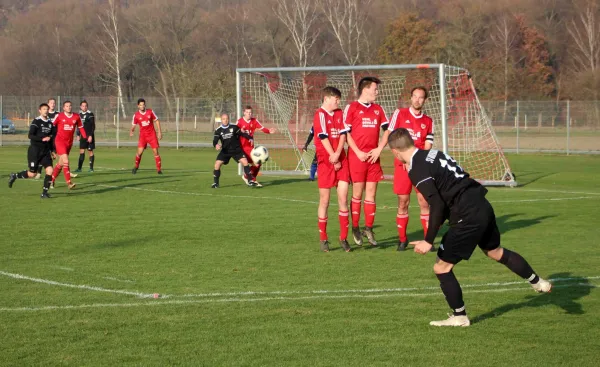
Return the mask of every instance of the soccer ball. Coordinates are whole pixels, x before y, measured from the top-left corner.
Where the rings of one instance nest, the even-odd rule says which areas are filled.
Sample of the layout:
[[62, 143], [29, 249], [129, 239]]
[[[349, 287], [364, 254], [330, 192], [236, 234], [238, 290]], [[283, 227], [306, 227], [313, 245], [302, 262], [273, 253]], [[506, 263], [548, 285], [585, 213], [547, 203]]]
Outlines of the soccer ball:
[[258, 165], [267, 162], [269, 158], [269, 153], [266, 147], [262, 146], [257, 146], [251, 150], [251, 158], [254, 163]]

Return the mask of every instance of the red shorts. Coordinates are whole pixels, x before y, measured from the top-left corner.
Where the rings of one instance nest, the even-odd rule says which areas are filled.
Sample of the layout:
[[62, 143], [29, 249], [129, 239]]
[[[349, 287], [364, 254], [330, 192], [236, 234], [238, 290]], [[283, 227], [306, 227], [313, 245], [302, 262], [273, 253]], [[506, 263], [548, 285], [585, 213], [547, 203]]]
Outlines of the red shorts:
[[323, 159], [318, 159], [317, 168], [317, 179], [319, 188], [329, 189], [337, 186], [339, 181], [345, 182], [349, 182], [349, 178], [348, 159], [342, 159], [341, 161], [342, 167], [337, 171], [335, 171], [334, 165], [329, 162], [328, 158]]
[[[394, 175], [393, 190], [396, 195], [410, 195], [412, 191], [413, 185], [409, 177], [408, 172], [405, 168], [403, 164], [395, 162], [394, 166], [395, 168]], [[418, 194], [419, 192], [415, 186], [415, 190]]]
[[73, 145], [73, 143], [71, 142], [55, 141], [56, 154], [60, 156], [65, 154], [68, 155]]
[[348, 158], [350, 177], [351, 181], [359, 183], [364, 182], [378, 182], [384, 179], [383, 172], [379, 160], [375, 163], [372, 164], [367, 161], [361, 162], [355, 154], [349, 154]]
[[242, 149], [247, 159], [249, 164], [253, 165], [254, 163], [251, 157], [251, 152], [253, 148], [252, 146], [246, 146], [242, 145]]
[[159, 146], [158, 140], [155, 133], [151, 134], [145, 135], [140, 134], [138, 142], [138, 148], [143, 148], [145, 149], [149, 144], [152, 149], [156, 149], [160, 147]]

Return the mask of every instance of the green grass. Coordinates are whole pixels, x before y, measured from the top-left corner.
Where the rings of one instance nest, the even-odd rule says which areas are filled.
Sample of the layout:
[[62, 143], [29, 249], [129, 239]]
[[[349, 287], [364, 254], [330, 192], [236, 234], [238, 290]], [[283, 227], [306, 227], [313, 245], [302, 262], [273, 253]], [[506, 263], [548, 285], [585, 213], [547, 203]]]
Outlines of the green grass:
[[[470, 261], [459, 264], [455, 272], [463, 285], [468, 312], [474, 324], [466, 329], [441, 329], [430, 327], [428, 321], [445, 317], [447, 307], [431, 269], [435, 256], [396, 252], [395, 205], [390, 183], [380, 184], [376, 231], [383, 248], [345, 253], [336, 246], [329, 254], [319, 252], [316, 216], [317, 187], [300, 177], [261, 177], [262, 189], [248, 189], [235, 174], [235, 165], [225, 166], [220, 190], [210, 190], [214, 150], [162, 150], [164, 176], [155, 175], [151, 154], [145, 154], [139, 174], [131, 176], [134, 150], [101, 148], [97, 152], [97, 172], [77, 177], [78, 189], [68, 193], [61, 175], [52, 200], [40, 201], [41, 181], [18, 180], [13, 188], [0, 187], [0, 272], [0, 334], [3, 338], [0, 365], [71, 365], [342, 366], [597, 366], [598, 353], [597, 331], [600, 326], [599, 266], [598, 237], [600, 190], [600, 157], [521, 155], [508, 156], [521, 188], [491, 188], [488, 197], [494, 205], [505, 246], [521, 253], [543, 277], [572, 279], [557, 281], [551, 295], [536, 295], [525, 283], [490, 285], [521, 280], [477, 251]], [[26, 147], [0, 148], [0, 175], [25, 168]], [[421, 234], [417, 207], [410, 208], [409, 237], [417, 240]], [[330, 207], [329, 237], [338, 237], [336, 207]], [[117, 290], [170, 296], [156, 299], [112, 292]], [[111, 292], [69, 287], [64, 284], [98, 286]], [[18, 274], [58, 284], [19, 279], [6, 274]], [[348, 292], [370, 289], [374, 292]]]

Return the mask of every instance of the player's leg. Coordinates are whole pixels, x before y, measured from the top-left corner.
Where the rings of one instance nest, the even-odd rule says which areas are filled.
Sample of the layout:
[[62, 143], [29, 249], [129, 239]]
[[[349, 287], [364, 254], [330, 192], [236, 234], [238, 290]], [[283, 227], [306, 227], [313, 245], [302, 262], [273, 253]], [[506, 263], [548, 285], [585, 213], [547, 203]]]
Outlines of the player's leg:
[[362, 199], [366, 183], [367, 182], [356, 182], [354, 176], [350, 179], [352, 179], [352, 187], [351, 208], [352, 230], [353, 238], [356, 245], [362, 246], [362, 233], [359, 227], [360, 214], [361, 214]]
[[439, 281], [441, 289], [449, 306], [453, 312], [448, 319], [444, 320], [430, 322], [430, 325], [435, 326], [469, 326], [470, 322], [467, 316], [461, 287], [453, 271], [455, 263], [442, 260], [438, 257], [433, 268], [435, 274]]
[[66, 154], [61, 155], [59, 158], [59, 162], [63, 161], [62, 162], [61, 164], [64, 177], [69, 189], [72, 189], [77, 185], [71, 181], [71, 175], [70, 171], [68, 153], [69, 155], [70, 148], [67, 148]]
[[78, 163], [78, 167], [76, 171], [73, 172], [81, 172], [82, 166], [84, 162], [85, 158], [85, 146], [81, 140], [80, 143], [79, 156]]
[[364, 234], [367, 238], [369, 243], [373, 246], [377, 246], [377, 241], [376, 241], [373, 229], [376, 211], [376, 193], [378, 185], [378, 182], [373, 182], [367, 181], [365, 187], [364, 213], [365, 215], [365, 227]]
[[318, 218], [318, 225], [320, 241], [320, 247], [323, 252], [329, 252], [329, 244], [327, 232], [328, 210], [331, 188], [323, 188], [319, 187], [319, 195]]
[[218, 188], [220, 183], [220, 181], [219, 183], [221, 171], [220, 170], [224, 162], [218, 158], [215, 162], [213, 174], [213, 181], [214, 181], [211, 187], [212, 188]]
[[138, 141], [138, 145], [136, 153], [134, 167], [132, 170], [132, 174], [136, 174], [139, 168], [143, 153], [147, 145], [147, 142], [145, 138], [141, 133]]
[[53, 170], [51, 181], [51, 185], [50, 188], [54, 188], [55, 183], [56, 179], [63, 169], [63, 161], [62, 156], [67, 154], [67, 148], [65, 144], [61, 142], [55, 142], [56, 152], [57, 157], [58, 155], [57, 163]]
[[150, 143], [152, 150], [154, 154], [155, 161], [157, 172], [158, 174], [162, 174], [161, 163], [161, 158], [158, 150], [159, 146], [158, 140], [155, 136], [154, 138]]
[[393, 192], [398, 196], [398, 206], [396, 220], [397, 229], [399, 240], [397, 251], [405, 251], [408, 245], [407, 230], [409, 219], [408, 209], [410, 202], [410, 195], [412, 191], [412, 184], [404, 165], [398, 162], [395, 162], [394, 173]]
[[252, 175], [250, 162], [249, 161], [246, 157], [245, 155], [240, 154], [239, 163], [241, 163], [243, 167], [245, 179], [245, 183], [247, 180], [247, 185], [251, 187], [262, 187], [262, 185], [258, 184], [256, 181], [255, 177]]
[[89, 149], [88, 147], [89, 161], [89, 172], [94, 172], [95, 154], [94, 149], [95, 147], [91, 144], [95, 144], [92, 142], [90, 145]]
[[426, 236], [428, 228], [429, 218], [429, 205], [423, 196], [419, 191], [415, 189], [417, 195], [418, 203], [420, 210], [420, 218], [422, 226], [424, 232], [424, 236]]
[[310, 171], [309, 181], [314, 181], [315, 179], [315, 175], [317, 171], [317, 156], [315, 152], [315, 154], [311, 164]]
[[39, 153], [37, 148], [30, 146], [28, 149], [28, 170], [26, 170], [14, 173], [10, 173], [8, 181], [8, 187], [11, 188], [17, 179], [26, 179], [35, 177], [38, 171], [38, 166], [39, 161], [38, 156]]
[[351, 248], [347, 241], [349, 226], [348, 196], [349, 185], [348, 180], [339, 180], [337, 186], [337, 190], [339, 213], [338, 212], [340, 227], [340, 245], [346, 252], [350, 252]]
[[43, 191], [41, 197], [42, 198], [50, 198], [50, 194], [48, 192], [51, 182], [53, 170], [52, 158], [51, 158], [50, 154], [47, 154], [42, 160], [42, 164], [41, 164], [45, 169], [45, 176], [43, 186]]
[[[252, 147], [242, 145], [242, 150], [246, 158], [247, 162], [250, 167], [248, 169], [252, 170], [251, 169], [254, 164], [254, 163], [251, 157], [251, 153]], [[250, 181], [245, 169], [244, 168], [244, 173], [242, 176], [242, 180], [248, 185]]]

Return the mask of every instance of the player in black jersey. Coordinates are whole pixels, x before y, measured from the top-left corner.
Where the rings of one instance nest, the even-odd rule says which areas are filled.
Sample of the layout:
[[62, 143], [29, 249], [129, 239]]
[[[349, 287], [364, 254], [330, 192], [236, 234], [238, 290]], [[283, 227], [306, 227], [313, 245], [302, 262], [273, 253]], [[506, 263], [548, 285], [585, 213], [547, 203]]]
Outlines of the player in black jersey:
[[453, 312], [447, 320], [433, 321], [429, 325], [440, 326], [469, 326], [470, 322], [466, 313], [460, 285], [453, 272], [453, 267], [462, 260], [468, 260], [477, 246], [489, 257], [504, 265], [517, 275], [529, 281], [535, 291], [546, 293], [551, 291], [551, 283], [539, 277], [523, 257], [516, 253], [500, 246], [500, 235], [492, 206], [485, 197], [488, 190], [468, 175], [451, 156], [436, 150], [420, 150], [416, 148], [408, 130], [400, 128], [390, 134], [388, 144], [396, 158], [407, 165], [411, 182], [423, 195], [430, 206], [430, 214], [428, 230], [424, 240], [411, 242], [415, 247], [415, 252], [425, 254], [429, 252], [439, 229], [443, 222], [448, 218], [450, 228], [443, 237], [438, 250], [436, 262], [433, 268], [448, 303]]
[[81, 172], [82, 167], [85, 157], [85, 150], [89, 151], [89, 172], [94, 172], [94, 167], [95, 155], [94, 151], [95, 147], [95, 138], [94, 134], [95, 130], [95, 117], [93, 113], [88, 110], [88, 104], [84, 99], [80, 104], [80, 110], [79, 114], [85, 131], [88, 137], [92, 137], [91, 143], [86, 139], [81, 139], [79, 130], [76, 131], [77, 139], [79, 140], [80, 152], [77, 170], [74, 172]]
[[28, 170], [16, 173], [11, 173], [9, 177], [8, 185], [11, 189], [16, 179], [25, 179], [35, 177], [39, 166], [45, 168], [46, 175], [45, 176], [41, 198], [50, 198], [48, 191], [51, 181], [51, 176], [53, 172], [53, 166], [51, 154], [52, 148], [52, 137], [54, 134], [54, 127], [51, 120], [48, 117], [48, 104], [44, 103], [39, 106], [40, 115], [31, 122], [28, 136], [31, 142], [28, 151]]
[[[51, 121], [53, 121], [57, 115], [58, 115], [59, 111], [55, 111], [56, 101], [57, 100], [53, 98], [49, 98], [47, 102], [48, 108], [48, 114], [47, 118]], [[35, 179], [40, 179], [43, 167], [41, 164], [38, 169], [38, 171], [35, 177]], [[53, 140], [52, 143], [52, 150], [54, 150], [53, 144]], [[54, 159], [54, 156], [52, 156], [52, 159]]]
[[[317, 170], [317, 156], [315, 151], [315, 154], [311, 164], [309, 180], [312, 181], [316, 180], [315, 179], [315, 175]], [[302, 149], [303, 152], [307, 152], [309, 144], [311, 143], [314, 137], [314, 127], [311, 127], [310, 131], [304, 146]]]
[[227, 165], [232, 157], [237, 162], [241, 163], [248, 178], [248, 186], [253, 187], [257, 187], [257, 183], [251, 172], [250, 167], [242, 149], [240, 144], [239, 137], [242, 136], [252, 141], [252, 136], [242, 132], [238, 125], [229, 124], [229, 116], [226, 114], [221, 114], [221, 124], [214, 132], [213, 146], [219, 151], [214, 167], [214, 182], [211, 187], [214, 188], [219, 188], [220, 169], [222, 165]]

